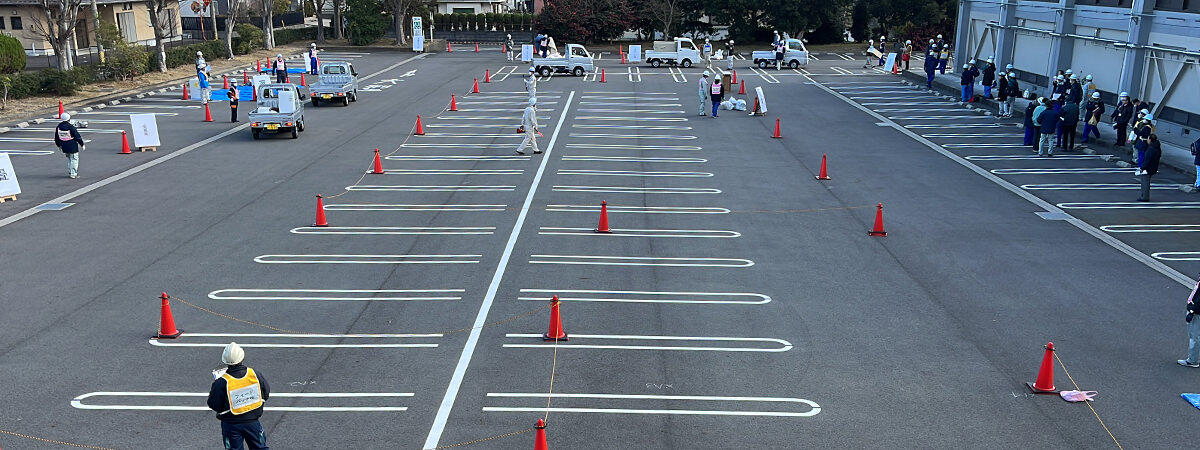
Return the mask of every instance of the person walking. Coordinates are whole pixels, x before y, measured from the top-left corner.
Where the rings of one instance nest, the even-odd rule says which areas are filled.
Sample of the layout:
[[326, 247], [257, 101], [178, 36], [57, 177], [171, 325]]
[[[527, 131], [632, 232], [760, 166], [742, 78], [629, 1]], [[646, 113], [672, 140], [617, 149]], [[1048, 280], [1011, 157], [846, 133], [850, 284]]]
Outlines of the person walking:
[[231, 81], [227, 94], [230, 105], [230, 121], [231, 123], [239, 121], [237, 117], [237, 110], [240, 98], [240, 94], [238, 86], [235, 81]]
[[702, 75], [698, 82], [699, 86], [699, 110], [698, 115], [703, 116], [707, 115], [706, 101], [709, 99], [710, 93], [709, 89], [710, 87], [710, 72], [706, 70]]
[[1140, 195], [1137, 202], [1148, 202], [1150, 199], [1151, 181], [1153, 176], [1157, 173], [1161, 157], [1161, 145], [1156, 134], [1151, 134], [1147, 139], [1146, 149], [1143, 156], [1139, 162], [1139, 169], [1137, 173], [1140, 178]]
[[1081, 106], [1081, 110], [1086, 110], [1086, 103], [1090, 101], [1094, 93], [1098, 93], [1098, 89], [1093, 80], [1093, 76], [1089, 74], [1085, 78], [1081, 85], [1082, 97]]
[[714, 79], [710, 86], [712, 109], [712, 117], [716, 118], [718, 116], [717, 112], [723, 97], [723, 86], [719, 77], [714, 77]]
[[1060, 129], [1061, 133], [1058, 139], [1058, 146], [1065, 151], [1072, 151], [1075, 147], [1075, 140], [1080, 113], [1078, 104], [1073, 102], [1068, 102], [1062, 108]]
[[1112, 119], [1113, 125], [1116, 132], [1116, 139], [1114, 145], [1119, 147], [1126, 145], [1128, 126], [1133, 117], [1135, 111], [1127, 93], [1122, 91], [1119, 95], [1119, 99], [1110, 118]]
[[225, 450], [241, 450], [245, 448], [268, 450], [265, 433], [259, 420], [263, 411], [263, 406], [270, 396], [270, 389], [266, 379], [253, 369], [242, 364], [245, 355], [243, 349], [236, 342], [232, 342], [223, 349], [221, 360], [227, 367], [213, 371], [214, 377], [207, 400], [208, 407], [216, 412], [221, 424], [223, 442]]
[[1011, 108], [1010, 91], [1010, 84], [1006, 73], [1000, 72], [997, 84], [997, 95], [996, 99], [998, 103], [998, 111], [997, 118], [1005, 118], [1009, 117], [1009, 109]]
[[982, 82], [984, 93], [984, 97], [987, 99], [993, 99], [992, 90], [996, 83], [996, 68], [993, 57], [988, 59], [982, 72]]
[[734, 41], [735, 40], [731, 39], [726, 42], [726, 48], [728, 63], [728, 70], [732, 71], [734, 67], [734, 56], [735, 50]]
[[1087, 102], [1085, 107], [1084, 126], [1082, 143], [1087, 143], [1090, 134], [1094, 134], [1097, 140], [1101, 137], [1098, 129], [1098, 125], [1102, 118], [1105, 111], [1105, 106], [1101, 99], [1100, 92], [1093, 92]]
[[1038, 149], [1038, 156], [1043, 157], [1052, 157], [1055, 133], [1058, 127], [1060, 120], [1060, 113], [1053, 108], [1047, 107], [1038, 115], [1036, 120], [1039, 126], [1040, 135]]
[[286, 64], [281, 54], [277, 54], [277, 56], [273, 63], [273, 68], [275, 72], [276, 76], [276, 83], [286, 83], [288, 76], [286, 68]]
[[979, 71], [974, 64], [974, 59], [971, 62], [964, 64], [960, 82], [962, 91], [962, 95], [961, 104], [963, 104], [974, 101], [974, 88], [975, 78], [979, 75]]
[[711, 60], [713, 50], [713, 46], [710, 39], [706, 38], [704, 43], [702, 47], [703, 54], [701, 59], [707, 60]]
[[1177, 360], [1178, 365], [1195, 368], [1200, 367], [1200, 320], [1196, 320], [1196, 315], [1200, 315], [1200, 296], [1197, 295], [1200, 290], [1200, 281], [1197, 286], [1193, 288], [1186, 304], [1186, 309], [1185, 322], [1187, 323], [1188, 341], [1188, 351], [1185, 359]]
[[85, 150], [85, 143], [77, 129], [70, 121], [71, 117], [67, 112], [61, 115], [61, 122], [55, 127], [55, 144], [64, 154], [68, 161], [68, 174], [69, 178], [74, 179], [78, 178], [79, 156], [79, 152]]
[[931, 50], [926, 56], [924, 62], [924, 68], [927, 80], [927, 89], [932, 89], [932, 82], [936, 75], [938, 64], [937, 54], [936, 50]]
[[1033, 99], [1032, 95], [1029, 91], [1025, 91], [1023, 98], [1029, 100], [1027, 107], [1024, 113], [1024, 127], [1025, 131], [1023, 144], [1036, 150], [1036, 146], [1038, 138], [1036, 125], [1034, 121], [1036, 109], [1039, 105], [1039, 101]]
[[910, 62], [912, 54], [913, 49], [913, 45], [911, 40], [906, 40], [906, 41], [903, 47], [902, 59], [904, 63], [904, 70], [909, 72], [910, 68]]
[[524, 81], [527, 92], [530, 99], [536, 98], [536, 92], [537, 84], [535, 68], [530, 67]]
[[874, 53], [879, 51], [874, 44], [874, 40], [869, 40], [869, 46], [865, 54], [865, 62], [863, 68], [866, 69], [870, 67], [872, 63]]
[[543, 152], [538, 148], [536, 138], [540, 127], [537, 122], [536, 111], [536, 98], [530, 98], [528, 104], [523, 113], [521, 125], [521, 129], [525, 133], [525, 137], [520, 144], [515, 153], [522, 155], [526, 154], [523, 150], [528, 146], [531, 146], [534, 154], [539, 154]]

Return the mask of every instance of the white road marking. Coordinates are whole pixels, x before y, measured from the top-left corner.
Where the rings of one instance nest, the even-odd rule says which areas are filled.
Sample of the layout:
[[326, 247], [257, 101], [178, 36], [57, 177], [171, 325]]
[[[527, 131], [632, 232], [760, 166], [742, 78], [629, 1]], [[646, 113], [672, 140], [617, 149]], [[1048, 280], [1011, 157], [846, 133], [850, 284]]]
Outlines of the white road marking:
[[399, 156], [388, 156], [384, 159], [391, 160], [423, 160], [427, 161], [440, 160], [454, 161], [473, 160], [497, 160], [502, 161], [525, 160], [531, 159], [529, 155], [509, 155], [499, 156], [477, 155], [401, 155]]
[[686, 230], [664, 229], [622, 229], [612, 228], [610, 233], [596, 233], [593, 228], [547, 227], [540, 227], [539, 234], [544, 235], [572, 235], [630, 237], [660, 237], [683, 238], [734, 238], [742, 236], [739, 232], [723, 230]]
[[1045, 174], [1132, 174], [1136, 170], [1132, 168], [1104, 167], [1102, 168], [1046, 168], [1042, 169], [1024, 168], [998, 169], [989, 170], [990, 172], [1000, 175], [1022, 175]]
[[1168, 261], [1200, 261], [1200, 252], [1192, 251], [1184, 251], [1182, 252], [1157, 252], [1152, 254], [1151, 256], [1157, 259]]
[[0, 150], [0, 153], [7, 154], [11, 156], [27, 156], [46, 155], [50, 155], [56, 152], [45, 150]]
[[298, 301], [452, 301], [461, 300], [465, 289], [220, 289], [209, 293], [208, 298], [215, 300]]
[[[11, 128], [8, 133], [23, 132], [27, 132], [50, 133], [57, 129], [55, 127], [30, 127], [26, 128]], [[117, 134], [125, 132], [125, 130], [115, 129], [83, 128], [82, 132], [87, 133], [110, 134]]]
[[[380, 340], [418, 339], [425, 338], [439, 338], [444, 336], [438, 333], [424, 334], [307, 334], [275, 333], [197, 333], [185, 332], [178, 337], [170, 339], [149, 338], [149, 343], [154, 346], [165, 347], [225, 347], [230, 340], [242, 341], [238, 344], [245, 348], [435, 348], [439, 345], [435, 343], [343, 343], [351, 341], [359, 341], [370, 342]], [[213, 338], [211, 342], [182, 342], [190, 338]], [[337, 343], [297, 343], [321, 339], [329, 340]], [[255, 342], [259, 339], [269, 341], [283, 341], [281, 342]]]
[[662, 145], [643, 145], [621, 144], [595, 144], [569, 143], [565, 145], [570, 148], [605, 149], [640, 150], [665, 150], [688, 151], [700, 151], [702, 148], [698, 146], [684, 146]]
[[966, 160], [995, 161], [1022, 160], [1062, 161], [1067, 160], [1097, 160], [1101, 159], [1101, 155], [1057, 155], [1052, 158], [1046, 158], [1033, 155], [977, 155], [973, 156], [966, 156]]
[[[53, 143], [52, 137], [34, 138], [26, 138], [4, 137], [0, 137], [0, 142], [12, 142], [35, 143], [43, 143], [48, 144]], [[84, 139], [84, 142], [87, 143], [93, 141], [90, 139]]]
[[916, 124], [904, 125], [910, 129], [942, 129], [965, 128], [1012, 128], [1012, 125], [989, 123], [983, 123], [981, 124]]
[[[663, 97], [659, 96], [652, 98], [645, 96], [637, 97], [639, 96], [615, 96], [593, 95], [583, 95], [579, 98], [583, 99], [606, 100], [679, 100], [679, 97]], [[592, 102], [587, 102], [581, 101], [580, 104], [587, 104]]]
[[[476, 101], [463, 99], [465, 100], [456, 103], [460, 106], [465, 105], [501, 105], [524, 106], [528, 104], [528, 101]], [[554, 101], [543, 101], [540, 97], [537, 102], [539, 107], [548, 104], [554, 104], [559, 103]], [[471, 99], [475, 97], [467, 97]]]
[[605, 108], [582, 108], [578, 110], [585, 113], [628, 113], [651, 114], [683, 114], [684, 110], [668, 110], [646, 109], [627, 109]]
[[552, 295], [557, 295], [560, 301], [636, 303], [702, 304], [725, 304], [758, 305], [768, 303], [772, 301], [771, 297], [762, 294], [752, 293], [690, 292], [651, 291], [570, 290], [538, 289], [521, 289], [520, 293], [537, 294], [545, 294], [541, 296], [520, 296], [517, 300], [532, 301], [549, 301]]
[[392, 175], [519, 175], [523, 173], [523, 169], [387, 169], [383, 174]]
[[[522, 116], [461, 116], [455, 115], [453, 116], [447, 116], [439, 117], [438, 120], [494, 120], [517, 121], [521, 120]], [[546, 117], [539, 116], [537, 120], [549, 120], [549, 116], [544, 116]]]
[[597, 129], [634, 129], [657, 130], [690, 130], [693, 128], [689, 126], [653, 125], [626, 125], [604, 124], [573, 124], [572, 128]]
[[1144, 225], [1111, 225], [1101, 226], [1100, 229], [1108, 232], [1117, 233], [1149, 233], [1172, 232], [1200, 232], [1200, 225], [1192, 224], [1146, 224]]
[[1058, 207], [1064, 209], [1200, 209], [1200, 202], [1068, 202], [1056, 204]]
[[489, 235], [494, 234], [495, 227], [427, 227], [365, 226], [330, 226], [328, 227], [299, 227], [291, 229], [290, 233], [297, 234], [330, 235]]
[[266, 264], [465, 264], [478, 263], [481, 255], [400, 255], [378, 254], [360, 254], [356, 255], [344, 254], [269, 254], [255, 257], [254, 262]]
[[574, 156], [564, 156], [560, 158], [564, 161], [588, 161], [611, 162], [634, 162], [657, 163], [703, 163], [709, 160], [702, 158], [664, 157], [634, 157], [612, 156], [576, 155]]
[[[988, 117], [986, 116], [979, 116], [971, 111], [960, 108], [881, 108], [876, 110], [878, 112], [951, 112], [963, 112], [965, 116], [969, 116]], [[960, 116], [948, 116], [955, 118]]]
[[597, 133], [593, 134], [581, 133], [570, 133], [568, 137], [579, 138], [617, 139], [657, 139], [680, 140], [690, 140], [697, 139], [697, 136], [674, 135], [659, 135], [655, 134], [645, 135], [613, 134], [607, 134]]
[[446, 137], [462, 139], [463, 138], [500, 138], [523, 139], [525, 135], [512, 132], [508, 133], [427, 133], [419, 137], [432, 138]]
[[1015, 143], [989, 143], [985, 144], [942, 144], [942, 147], [949, 148], [972, 148], [976, 149], [993, 148], [1030, 148], [1032, 146]]
[[556, 175], [581, 175], [604, 176], [622, 176], [645, 177], [712, 177], [714, 174], [707, 172], [691, 172], [669, 171], [634, 171], [575, 169], [559, 169]]
[[486, 148], [513, 148], [513, 144], [497, 144], [489, 143], [467, 144], [445, 143], [405, 143], [400, 145], [401, 147], [410, 148], [469, 148], [473, 149]]
[[504, 211], [508, 205], [500, 204], [438, 204], [434, 205], [414, 204], [382, 204], [368, 203], [366, 204], [325, 204], [324, 209], [330, 211]]
[[73, 116], [88, 115], [120, 115], [143, 114], [153, 114], [157, 116], [178, 116], [178, 113], [147, 112], [141, 111], [112, 111], [107, 109], [103, 111], [76, 112]]
[[[481, 124], [459, 123], [452, 124], [432, 124], [424, 125], [425, 128], [466, 128], [470, 129], [477, 128], [505, 128], [511, 130], [512, 134], [516, 134], [517, 125], [515, 123], [497, 124]], [[519, 121], [519, 119], [511, 119], [515, 122]]]
[[[580, 101], [579, 105], [600, 106], [611, 106], [634, 107], [677, 107], [682, 106], [682, 104], [676, 103], [652, 103], [636, 102], [632, 103], [628, 102], [592, 102]], [[656, 110], [662, 110], [661, 108]]]
[[[995, 117], [970, 114], [966, 114], [962, 115], [932, 115], [910, 116], [888, 116], [888, 119], [901, 120], [942, 120], [951, 119], [955, 120], [970, 119], [980, 119], [995, 120]], [[896, 109], [898, 110], [891, 110], [897, 112], [902, 111], [918, 111], [917, 109]], [[935, 109], [935, 111], [959, 111], [957, 110], [949, 110]], [[929, 109], [923, 109], [919, 111], [931, 111]], [[887, 111], [880, 110], [879, 112], [885, 112]]]
[[[731, 213], [729, 209], [717, 207], [684, 207], [662, 206], [655, 207], [649, 206], [623, 206], [611, 204], [607, 206], [607, 211], [611, 213], [632, 213], [655, 214], [726, 214]], [[599, 205], [575, 205], [547, 204], [545, 210], [555, 212], [578, 212], [597, 213], [601, 210]]]
[[[689, 336], [633, 335], [605, 335], [571, 334], [569, 342], [543, 342], [527, 344], [502, 344], [503, 348], [555, 348], [559, 349], [570, 348], [634, 350], [675, 351], [758, 352], [765, 352], [776, 353], [789, 351], [793, 348], [792, 344], [785, 340], [770, 338], [751, 338], [735, 337]], [[589, 340], [587, 339], [610, 340], [685, 342], [689, 341], [700, 342], [745, 342], [778, 344], [780, 347], [768, 348], [742, 347], [641, 345], [601, 344], [578, 344], [578, 340]], [[504, 336], [510, 338], [523, 339], [536, 338], [541, 341], [542, 334], [531, 334], [509, 333]]]
[[754, 265], [753, 261], [745, 259], [726, 258], [690, 257], [633, 257], [611, 256], [577, 255], [543, 255], [535, 254], [530, 256], [529, 264], [597, 265], [640, 266], [687, 267], [749, 267]]
[[[514, 112], [517, 108], [461, 108], [457, 112]], [[543, 112], [549, 112], [555, 110], [552, 108], [537, 108]], [[437, 117], [440, 119], [448, 116], [444, 115]]]
[[564, 185], [555, 185], [552, 189], [557, 192], [596, 192], [619, 193], [646, 194], [718, 194], [723, 191], [713, 188], [694, 188], [672, 187], [637, 187], [615, 186], [586, 186]]
[[935, 133], [933, 134], [924, 134], [923, 137], [930, 138], [994, 138], [1017, 139], [1022, 138], [1023, 135], [1011, 133]]
[[655, 121], [678, 122], [685, 122], [690, 120], [686, 118], [664, 117], [620, 117], [598, 116], [576, 116], [576, 120], [614, 121]]
[[[71, 406], [77, 409], [92, 410], [159, 411], [212, 411], [206, 406], [196, 404], [208, 396], [209, 392], [173, 392], [151, 391], [121, 392], [117, 391], [99, 391], [80, 395], [71, 400]], [[264, 411], [299, 412], [395, 412], [406, 411], [408, 407], [398, 406], [263, 406]], [[271, 392], [271, 398], [325, 399], [362, 398], [391, 398], [414, 397], [414, 393], [319, 392], [293, 393], [289, 392]], [[121, 404], [93, 405], [87, 404], [83, 401], [95, 397], [148, 397], [157, 399], [187, 397], [195, 398], [197, 400], [189, 400], [183, 405], [143, 405]]]
[[[1020, 186], [1024, 189], [1031, 190], [1135, 190], [1140, 189], [1140, 184], [1133, 183], [1125, 184], [1105, 184], [1101, 183], [1091, 184], [1027, 184]], [[1179, 186], [1172, 184], [1151, 184], [1151, 189], [1156, 190], [1176, 190]]]
[[464, 185], [357, 185], [345, 187], [347, 190], [356, 191], [407, 191], [438, 192], [459, 191], [480, 192], [503, 191], [511, 191], [515, 190], [515, 186], [486, 186]]

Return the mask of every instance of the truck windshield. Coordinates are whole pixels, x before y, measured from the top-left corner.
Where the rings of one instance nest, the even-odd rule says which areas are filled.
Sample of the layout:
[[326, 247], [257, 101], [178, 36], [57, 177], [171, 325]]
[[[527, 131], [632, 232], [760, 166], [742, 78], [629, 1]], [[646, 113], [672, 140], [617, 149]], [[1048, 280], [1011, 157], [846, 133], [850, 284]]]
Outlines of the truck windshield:
[[801, 43], [797, 41], [793, 41], [788, 43], [788, 46], [789, 50], [796, 50], [798, 51], [803, 50]]
[[346, 68], [341, 66], [326, 66], [324, 70], [325, 74], [346, 74]]
[[694, 43], [689, 41], [681, 41], [680, 44], [682, 50], [697, 50]]
[[588, 57], [587, 51], [582, 47], [571, 47], [571, 56], [584, 57]]

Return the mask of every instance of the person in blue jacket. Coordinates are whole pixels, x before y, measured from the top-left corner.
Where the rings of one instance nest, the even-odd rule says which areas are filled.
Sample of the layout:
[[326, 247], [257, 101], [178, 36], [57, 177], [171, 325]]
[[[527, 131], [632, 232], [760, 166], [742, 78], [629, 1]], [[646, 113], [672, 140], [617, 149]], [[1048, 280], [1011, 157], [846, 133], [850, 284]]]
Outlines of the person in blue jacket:
[[1053, 157], [1053, 147], [1055, 143], [1055, 134], [1059, 126], [1061, 117], [1059, 112], [1052, 108], [1047, 108], [1040, 113], [1036, 119], [1040, 133], [1038, 151], [1038, 156], [1047, 157]]
[[979, 76], [979, 71], [974, 64], [974, 59], [972, 61], [963, 65], [963, 71], [960, 82], [962, 89], [962, 103], [973, 102], [975, 78]]
[[55, 143], [68, 159], [68, 176], [73, 179], [78, 178], [79, 156], [79, 152], [85, 150], [85, 144], [83, 139], [71, 121], [71, 117], [67, 112], [61, 115], [61, 121], [54, 129], [54, 136]]
[[1036, 149], [1037, 140], [1038, 140], [1036, 124], [1034, 122], [1035, 112], [1040, 103], [1032, 97], [1031, 91], [1025, 90], [1023, 98], [1030, 100], [1024, 113], [1024, 129], [1025, 131], [1023, 145]]
[[927, 53], [924, 62], [924, 70], [927, 76], [927, 88], [932, 89], [932, 82], [937, 72], [938, 62], [936, 48]]

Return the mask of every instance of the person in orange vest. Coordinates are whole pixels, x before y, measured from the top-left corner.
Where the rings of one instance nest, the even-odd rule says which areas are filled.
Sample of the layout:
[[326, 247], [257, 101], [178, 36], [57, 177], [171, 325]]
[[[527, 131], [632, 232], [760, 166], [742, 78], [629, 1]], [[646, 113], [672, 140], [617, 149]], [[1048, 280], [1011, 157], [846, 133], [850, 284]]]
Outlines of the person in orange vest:
[[208, 407], [217, 413], [217, 417], [221, 422], [222, 436], [225, 450], [255, 449], [268, 450], [265, 434], [259, 420], [262, 414], [264, 402], [270, 397], [270, 389], [266, 379], [252, 369], [242, 364], [245, 355], [243, 349], [236, 342], [232, 342], [224, 348], [221, 360], [227, 367], [213, 371], [214, 378], [207, 401]]

